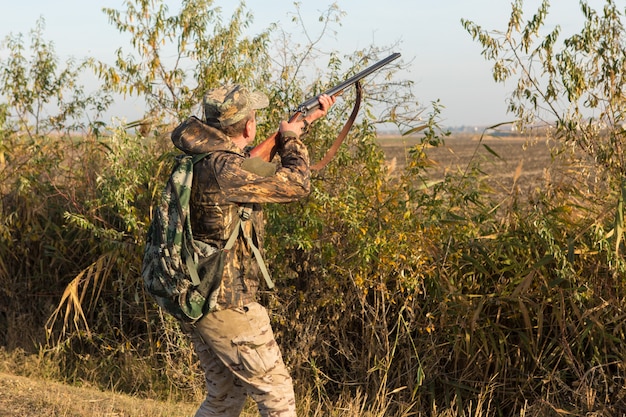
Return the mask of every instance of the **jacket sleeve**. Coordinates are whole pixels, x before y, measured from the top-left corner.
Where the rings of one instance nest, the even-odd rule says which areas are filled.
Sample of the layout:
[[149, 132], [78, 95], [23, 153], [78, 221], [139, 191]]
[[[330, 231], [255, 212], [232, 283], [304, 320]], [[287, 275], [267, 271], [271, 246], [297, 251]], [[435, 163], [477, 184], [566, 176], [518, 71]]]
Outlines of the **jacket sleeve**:
[[278, 150], [282, 162], [273, 176], [263, 176], [243, 169], [241, 165], [245, 159], [242, 156], [230, 153], [222, 153], [216, 155], [215, 162], [216, 177], [220, 187], [229, 201], [236, 203], [283, 203], [297, 200], [308, 195], [310, 191], [310, 175], [308, 149], [299, 139], [287, 138]]

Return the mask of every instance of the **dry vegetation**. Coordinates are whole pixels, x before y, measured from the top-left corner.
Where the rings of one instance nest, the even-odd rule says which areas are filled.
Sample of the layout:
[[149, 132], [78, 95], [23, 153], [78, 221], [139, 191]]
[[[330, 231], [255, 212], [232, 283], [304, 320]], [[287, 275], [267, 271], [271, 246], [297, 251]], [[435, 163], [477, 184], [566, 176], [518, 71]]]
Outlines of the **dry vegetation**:
[[[76, 387], [45, 379], [45, 372], [37, 369], [37, 357], [17, 358], [15, 352], [1, 356], [3, 364], [0, 369], [0, 417], [22, 416], [93, 416], [112, 417], [133, 416], [156, 417], [193, 415], [197, 404], [161, 402], [109, 392], [105, 392], [88, 386]], [[529, 146], [528, 137], [503, 137], [457, 134], [446, 140], [445, 146], [427, 149], [427, 153], [435, 165], [430, 173], [435, 176], [449, 170], [464, 170], [471, 159], [481, 158], [481, 166], [499, 188], [510, 189], [513, 177], [518, 173], [517, 186], [528, 187], [538, 184], [544, 169], [552, 161], [544, 142], [537, 141]], [[394, 165], [396, 170], [401, 170], [407, 158], [407, 150], [417, 142], [411, 138], [386, 137], [380, 140], [389, 164]], [[15, 363], [24, 360], [33, 362], [15, 368]], [[254, 409], [250, 408], [247, 415], [258, 415]], [[27, 377], [18, 374], [34, 376]]]
[[[543, 38], [549, 0], [525, 23], [521, 2], [514, 2], [507, 31], [485, 32], [479, 24], [462, 22], [469, 34], [483, 46], [483, 55], [494, 62], [493, 79], [517, 86], [510, 94], [511, 117], [531, 127], [542, 120], [555, 120], [549, 136], [564, 159], [553, 159], [543, 137], [515, 137], [494, 130], [449, 136], [441, 148], [424, 148], [417, 138], [376, 138], [371, 123], [395, 123], [417, 133], [416, 115], [428, 116], [423, 140], [438, 143], [440, 106], [432, 102], [432, 110], [416, 108], [410, 82], [394, 80], [402, 66], [386, 75], [384, 83], [367, 88], [372, 102], [389, 103], [388, 113], [352, 126], [354, 140], [313, 183], [314, 196], [297, 204], [269, 206], [266, 248], [274, 273], [283, 280], [266, 301], [275, 313], [275, 330], [296, 382], [301, 415], [345, 417], [576, 416], [612, 417], [626, 415], [626, 308], [625, 214], [626, 170], [624, 144], [625, 100], [617, 93], [626, 85], [623, 12], [610, 0], [601, 14], [582, 6], [585, 22], [581, 33], [561, 40], [556, 29]], [[271, 87], [277, 110], [259, 125], [259, 135], [267, 134], [284, 115], [278, 109], [301, 102], [306, 93], [294, 87], [304, 74], [288, 63], [310, 61], [314, 43], [290, 52], [280, 68], [270, 65], [270, 30], [252, 39], [241, 37], [249, 22], [243, 7], [227, 22], [208, 9], [210, 2], [188, 2], [178, 15], [170, 16], [161, 2], [129, 1], [127, 12], [105, 9], [116, 29], [133, 36], [132, 50], [121, 53], [115, 65], [88, 61], [104, 86], [87, 97], [79, 85], [83, 67], [58, 68], [54, 50], [43, 38], [43, 23], [32, 32], [32, 60], [23, 59], [27, 47], [19, 36], [6, 38], [9, 59], [0, 63], [0, 96], [12, 104], [0, 104], [0, 209], [0, 347], [0, 409], [0, 415], [119, 416], [191, 415], [204, 389], [189, 343], [173, 320], [161, 315], [144, 293], [139, 271], [146, 225], [171, 161], [169, 141], [139, 140], [119, 125], [103, 135], [102, 115], [118, 93], [144, 99], [157, 118], [187, 118], [205, 87], [220, 79], [255, 80], [252, 85]], [[318, 82], [344, 78], [343, 68], [386, 51], [370, 46], [339, 63], [336, 58]], [[314, 126], [309, 147], [322, 150], [328, 134], [338, 132], [343, 118], [328, 117], [327, 123]], [[90, 132], [86, 141], [45, 135], [49, 132]], [[58, 103], [59, 114], [40, 114], [40, 103]], [[168, 50], [179, 50], [172, 67], [160, 58]], [[198, 57], [197, 52], [235, 65], [226, 67]], [[337, 10], [329, 9], [321, 24], [336, 22]], [[348, 113], [347, 100], [339, 100], [338, 114]], [[179, 76], [186, 62], [193, 79]], [[166, 138], [155, 128], [155, 138]]]

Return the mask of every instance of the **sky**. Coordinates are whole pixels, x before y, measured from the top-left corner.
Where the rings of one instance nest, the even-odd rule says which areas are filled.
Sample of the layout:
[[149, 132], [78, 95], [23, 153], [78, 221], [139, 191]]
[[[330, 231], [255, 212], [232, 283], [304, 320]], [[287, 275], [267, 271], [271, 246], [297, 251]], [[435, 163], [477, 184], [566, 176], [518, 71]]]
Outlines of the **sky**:
[[[394, 45], [404, 61], [412, 64], [405, 77], [414, 82], [414, 93], [418, 101], [425, 105], [438, 99], [442, 106], [442, 125], [450, 127], [471, 126], [489, 126], [512, 120], [512, 116], [506, 113], [506, 100], [514, 85], [495, 84], [491, 74], [491, 64], [481, 56], [481, 46], [462, 28], [461, 19], [470, 20], [487, 30], [505, 30], [511, 11], [511, 0], [318, 0], [314, 2], [301, 2], [301, 15], [314, 35], [319, 26], [316, 22], [321, 13], [334, 3], [345, 13], [328, 47], [346, 53], [373, 45], [384, 47]], [[1, 0], [4, 4], [0, 18], [0, 39], [4, 39], [9, 33], [27, 35], [41, 16], [45, 19], [44, 40], [53, 42], [56, 54], [62, 61], [70, 57], [81, 59], [88, 56], [112, 63], [115, 51], [121, 47], [126, 51], [131, 52], [129, 41], [110, 24], [102, 11], [103, 7], [124, 10], [124, 0], [24, 0], [17, 2]], [[295, 10], [294, 0], [248, 0], [244, 3], [255, 19], [249, 30], [251, 36], [276, 22], [286, 33], [300, 34], [300, 29], [291, 21]], [[548, 19], [548, 29], [560, 24], [562, 37], [579, 30], [583, 21], [578, 0], [553, 0]], [[112, 109], [113, 114], [119, 110], [120, 116], [131, 120], [144, 114], [139, 104], [127, 103]], [[228, 19], [239, 1], [215, 0], [214, 4], [222, 7], [224, 21]], [[540, 4], [540, 0], [524, 0], [525, 20], [530, 18]], [[180, 7], [181, 0], [165, 0], [171, 12], [175, 13]], [[604, 0], [587, 0], [591, 6], [599, 10], [604, 5]]]

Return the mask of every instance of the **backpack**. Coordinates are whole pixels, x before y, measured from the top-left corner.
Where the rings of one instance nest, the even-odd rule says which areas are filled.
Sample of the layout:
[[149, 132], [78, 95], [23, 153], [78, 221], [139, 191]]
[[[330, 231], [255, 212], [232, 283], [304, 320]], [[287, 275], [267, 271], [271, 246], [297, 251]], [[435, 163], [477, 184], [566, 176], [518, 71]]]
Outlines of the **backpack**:
[[162, 192], [160, 202], [153, 210], [153, 218], [147, 233], [142, 266], [142, 274], [145, 288], [161, 308], [180, 320], [193, 323], [202, 317], [204, 313], [216, 305], [217, 289], [221, 281], [225, 252], [232, 247], [239, 233], [237, 226], [223, 249], [193, 239], [189, 211], [194, 164], [209, 154], [180, 155]]
[[206, 312], [214, 310], [217, 305], [217, 296], [223, 273], [225, 256], [234, 244], [241, 232], [252, 251], [260, 267], [261, 272], [270, 290], [274, 286], [260, 252], [248, 231], [242, 226], [249, 218], [253, 208], [249, 205], [240, 206], [238, 221], [225, 245], [221, 249], [193, 238], [189, 210], [194, 165], [209, 154], [181, 155], [177, 157], [177, 162], [162, 192], [160, 202], [153, 210], [153, 218], [147, 233], [142, 266], [142, 274], [145, 288], [161, 308], [181, 321], [193, 323], [200, 319]]

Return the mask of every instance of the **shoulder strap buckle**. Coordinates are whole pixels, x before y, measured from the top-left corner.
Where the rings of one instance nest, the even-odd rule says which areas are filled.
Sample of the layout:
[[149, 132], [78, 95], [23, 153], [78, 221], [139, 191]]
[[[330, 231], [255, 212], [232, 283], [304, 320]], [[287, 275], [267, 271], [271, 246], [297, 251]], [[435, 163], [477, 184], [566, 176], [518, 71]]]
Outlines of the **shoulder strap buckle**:
[[250, 219], [252, 212], [252, 206], [251, 204], [248, 204], [240, 206], [239, 211], [239, 216], [242, 221], [246, 221]]

